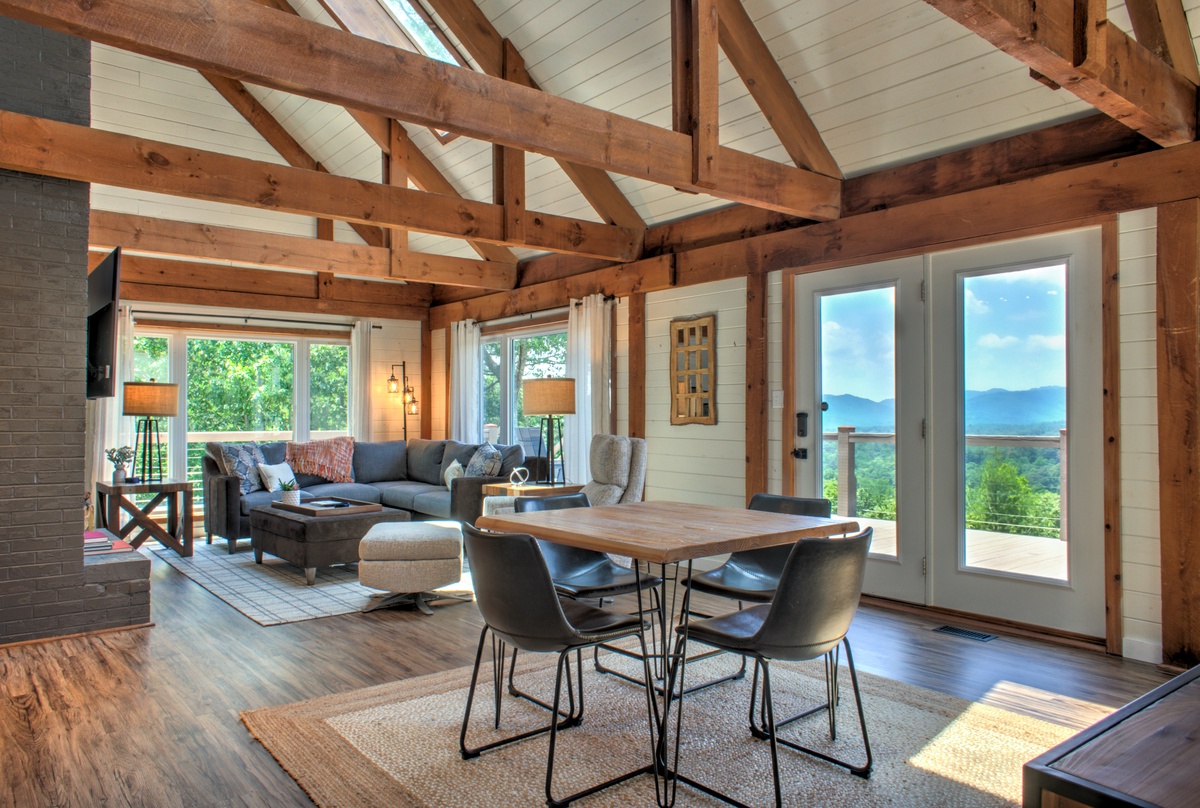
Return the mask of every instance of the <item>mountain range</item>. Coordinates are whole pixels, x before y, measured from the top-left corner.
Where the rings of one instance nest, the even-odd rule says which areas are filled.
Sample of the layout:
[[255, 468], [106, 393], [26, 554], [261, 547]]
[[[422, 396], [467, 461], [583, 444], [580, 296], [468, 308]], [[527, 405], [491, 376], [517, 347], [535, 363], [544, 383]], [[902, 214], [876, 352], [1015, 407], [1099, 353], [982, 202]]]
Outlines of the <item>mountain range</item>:
[[[967, 433], [974, 434], [1033, 434], [1046, 433], [1066, 425], [1066, 389], [1061, 386], [1048, 386], [1023, 390], [991, 389], [984, 391], [966, 391]], [[876, 401], [848, 394], [826, 396], [828, 408], [823, 417], [824, 431], [835, 432], [838, 426], [855, 426], [859, 432], [894, 432], [895, 399]], [[1038, 427], [1036, 432], [1028, 431], [1033, 427]]]

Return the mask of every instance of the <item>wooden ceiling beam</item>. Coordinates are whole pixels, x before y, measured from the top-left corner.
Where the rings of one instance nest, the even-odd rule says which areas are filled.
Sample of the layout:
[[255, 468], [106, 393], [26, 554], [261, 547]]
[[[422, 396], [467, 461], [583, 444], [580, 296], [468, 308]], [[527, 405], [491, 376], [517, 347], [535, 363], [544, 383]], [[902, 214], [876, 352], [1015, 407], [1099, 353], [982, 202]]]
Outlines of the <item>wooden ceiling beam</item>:
[[[0, 167], [50, 176], [312, 216], [397, 227], [455, 237], [503, 243], [503, 208], [494, 205], [442, 196], [153, 141], [0, 110]], [[539, 213], [530, 215], [523, 246], [628, 261], [640, 252], [642, 234], [613, 226]]]
[[759, 31], [739, 0], [718, 0], [720, 32], [719, 37], [720, 46], [741, 78], [783, 146], [797, 166], [839, 179], [843, 176], [835, 160]]
[[[234, 228], [197, 224], [92, 209], [90, 217], [89, 243], [97, 247], [114, 247], [197, 260], [226, 261], [278, 268], [330, 272], [339, 276], [360, 277], [396, 281], [390, 274], [389, 249]], [[511, 289], [515, 283], [516, 270], [513, 266], [439, 255], [411, 253], [405, 270], [417, 280], [429, 283], [475, 284], [486, 288]]]
[[1177, 146], [1195, 140], [1197, 115], [1197, 85], [1103, 18], [1104, 4], [1097, 0], [1081, 3], [1070, 0], [1040, 0], [1036, 4], [1011, 0], [925, 0], [926, 2], [1078, 97], [1162, 146]]
[[133, 255], [122, 255], [121, 299], [195, 306], [214, 306], [413, 320], [425, 320], [428, 315], [428, 292], [409, 290], [409, 286], [340, 278], [324, 272], [313, 274], [249, 269]]
[[[411, 49], [411, 43], [395, 22], [378, 3], [337, 4], [337, 8], [329, 2], [322, 2], [323, 7], [343, 30], [354, 33], [338, 14], [342, 12], [350, 13], [356, 21], [355, 28], [370, 29], [375, 26], [382, 26], [381, 30], [392, 33], [395, 38], [390, 44]], [[419, 189], [448, 196], [464, 198], [425, 154], [409, 141], [409, 178]], [[390, 148], [389, 118], [381, 115], [343, 107], [386, 154]], [[470, 247], [485, 260], [515, 264], [518, 259], [512, 251], [501, 245], [469, 240]], [[285, 0], [256, 0], [261, 4], [298, 16], [298, 12]]]
[[572, 298], [578, 299], [596, 293], [623, 297], [636, 292], [654, 291], [669, 288], [674, 284], [673, 256], [665, 255], [621, 266], [613, 266], [559, 280], [536, 284], [508, 292], [494, 293], [464, 301], [448, 303], [430, 308], [430, 325], [431, 329], [446, 328], [449, 323], [466, 319], [487, 321], [515, 314], [539, 311], [568, 305]]
[[1185, 11], [1181, 0], [1126, 0], [1126, 5], [1137, 41], [1195, 84], [1200, 85], [1200, 70]]
[[[124, 0], [120, 3], [78, 3], [71, 0], [0, 0], [0, 13], [34, 24], [160, 59], [324, 101], [349, 106], [671, 186], [703, 191], [690, 183], [691, 143], [684, 135], [395, 48], [242, 0], [208, 0], [200, 6], [189, 0]], [[840, 182], [821, 175], [724, 147], [720, 149], [717, 188], [707, 191], [714, 196], [820, 220], [835, 218], [840, 210]], [[582, 252], [578, 245], [546, 239], [548, 243], [523, 245], [533, 248]], [[540, 213], [529, 224], [550, 218]]]
[[[429, 0], [430, 6], [459, 41], [470, 56], [485, 74], [509, 80], [533, 89], [541, 89], [523, 66], [505, 75], [505, 41], [473, 0]], [[611, 224], [637, 229], [646, 229], [646, 223], [615, 183], [603, 170], [565, 160], [558, 160], [559, 165], [598, 214]], [[349, 4], [349, 0], [324, 0], [328, 3]]]

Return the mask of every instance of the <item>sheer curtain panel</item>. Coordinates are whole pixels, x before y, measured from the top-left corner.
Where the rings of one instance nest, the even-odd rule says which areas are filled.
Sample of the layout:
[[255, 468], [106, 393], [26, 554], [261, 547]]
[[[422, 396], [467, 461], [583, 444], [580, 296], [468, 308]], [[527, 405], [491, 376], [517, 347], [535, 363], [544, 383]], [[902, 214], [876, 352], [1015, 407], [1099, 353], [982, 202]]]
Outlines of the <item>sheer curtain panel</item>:
[[474, 320], [452, 322], [450, 331], [451, 343], [450, 426], [448, 436], [452, 439], [465, 443], [482, 443], [481, 348], [480, 328]]
[[373, 430], [371, 405], [372, 401], [371, 340], [373, 326], [369, 320], [360, 319], [355, 322], [351, 335], [350, 364], [350, 400], [349, 429], [351, 436], [357, 440], [366, 441], [371, 440]]
[[576, 414], [565, 416], [566, 477], [569, 482], [585, 483], [590, 479], [589, 454], [592, 436], [609, 432], [611, 360], [611, 301], [600, 294], [593, 294], [580, 301], [571, 301], [568, 318], [566, 376], [575, 379]]

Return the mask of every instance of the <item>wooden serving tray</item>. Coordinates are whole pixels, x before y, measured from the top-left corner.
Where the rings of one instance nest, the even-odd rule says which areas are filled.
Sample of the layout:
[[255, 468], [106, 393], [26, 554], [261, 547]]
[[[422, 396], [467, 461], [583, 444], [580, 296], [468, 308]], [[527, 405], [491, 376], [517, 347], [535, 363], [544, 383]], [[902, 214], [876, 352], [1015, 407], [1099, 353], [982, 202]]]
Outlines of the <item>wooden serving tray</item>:
[[382, 511], [382, 504], [339, 497], [319, 497], [316, 501], [323, 501], [330, 500], [348, 503], [348, 506], [332, 507], [328, 506], [322, 507], [310, 504], [313, 500], [295, 505], [275, 501], [270, 504], [276, 508], [313, 517], [322, 517], [341, 516]]

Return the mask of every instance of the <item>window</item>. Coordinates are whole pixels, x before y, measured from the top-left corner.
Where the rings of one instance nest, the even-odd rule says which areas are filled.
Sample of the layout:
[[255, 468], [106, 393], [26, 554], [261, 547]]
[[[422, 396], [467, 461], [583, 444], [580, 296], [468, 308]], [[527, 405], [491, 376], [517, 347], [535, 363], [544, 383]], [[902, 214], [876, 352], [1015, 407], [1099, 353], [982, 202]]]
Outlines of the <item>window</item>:
[[483, 386], [482, 405], [484, 437], [490, 441], [502, 443], [522, 443], [528, 456], [537, 454], [541, 421], [540, 416], [527, 416], [523, 412], [521, 381], [525, 379], [566, 377], [567, 334], [563, 323], [536, 332], [530, 331], [484, 335], [482, 348]]

